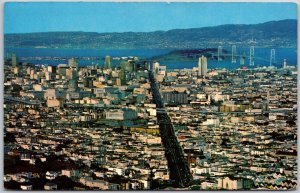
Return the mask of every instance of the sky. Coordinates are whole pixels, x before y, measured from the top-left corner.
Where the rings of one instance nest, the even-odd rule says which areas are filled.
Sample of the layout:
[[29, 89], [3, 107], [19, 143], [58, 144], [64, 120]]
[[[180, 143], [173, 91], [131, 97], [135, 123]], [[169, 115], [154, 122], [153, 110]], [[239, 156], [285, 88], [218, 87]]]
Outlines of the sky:
[[227, 24], [254, 24], [269, 21], [287, 19], [297, 19], [297, 5], [294, 3], [205, 3], [162, 3], [144, 3], [140, 2], [130, 3], [119, 3], [113, 2], [107, 3], [89, 2], [6, 2], [4, 9], [4, 33], [23, 33], [38, 32], [61, 31], [109, 32], [126, 32], [130, 31], [137, 32], [146, 32], [162, 30], [194, 28]]

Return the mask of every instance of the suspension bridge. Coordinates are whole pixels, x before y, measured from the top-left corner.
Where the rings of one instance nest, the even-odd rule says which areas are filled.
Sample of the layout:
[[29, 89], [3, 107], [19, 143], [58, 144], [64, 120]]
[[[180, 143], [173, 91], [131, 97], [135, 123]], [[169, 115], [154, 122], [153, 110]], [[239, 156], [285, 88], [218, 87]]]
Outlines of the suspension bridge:
[[275, 49], [271, 49], [270, 52], [270, 57], [263, 57], [255, 55], [255, 48], [254, 46], [250, 46], [249, 51], [247, 54], [245, 52], [241, 53], [238, 53], [236, 45], [232, 45], [231, 50], [231, 52], [225, 50], [222, 46], [218, 46], [218, 52], [211, 55], [211, 58], [216, 60], [218, 61], [229, 60], [227, 59], [231, 60], [232, 63], [238, 63], [238, 61], [241, 65], [245, 65], [246, 61], [245, 63], [246, 59], [248, 62], [247, 62], [250, 66], [254, 66], [255, 61], [258, 62], [270, 63], [269, 64], [270, 66], [275, 65], [281, 64], [280, 62], [276, 61], [276, 54]]

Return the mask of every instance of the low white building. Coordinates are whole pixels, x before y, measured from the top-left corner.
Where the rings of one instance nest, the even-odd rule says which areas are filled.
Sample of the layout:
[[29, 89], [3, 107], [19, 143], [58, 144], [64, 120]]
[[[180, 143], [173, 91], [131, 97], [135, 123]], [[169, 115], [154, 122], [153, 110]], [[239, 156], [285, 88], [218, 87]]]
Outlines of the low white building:
[[117, 110], [111, 110], [107, 112], [106, 113], [106, 119], [117, 120], [130, 120], [135, 119], [137, 118], [137, 114], [136, 111], [135, 111], [131, 109], [119, 109]]
[[207, 119], [204, 123], [203, 121], [203, 125], [210, 125], [219, 126], [220, 122], [218, 118], [210, 118], [212, 119]]
[[205, 181], [201, 183], [201, 188], [205, 190], [206, 189], [217, 189], [218, 185], [216, 182], [210, 181]]
[[238, 179], [226, 177], [224, 178], [219, 178], [218, 181], [218, 187], [219, 189], [234, 190], [238, 190], [243, 188], [243, 183], [242, 179]]
[[58, 173], [53, 171], [47, 171], [46, 174], [46, 179], [52, 180], [56, 178], [58, 175]]
[[47, 183], [44, 185], [44, 189], [47, 190], [57, 190], [57, 184], [53, 183]]
[[19, 187], [23, 190], [32, 190], [32, 185], [22, 185]]

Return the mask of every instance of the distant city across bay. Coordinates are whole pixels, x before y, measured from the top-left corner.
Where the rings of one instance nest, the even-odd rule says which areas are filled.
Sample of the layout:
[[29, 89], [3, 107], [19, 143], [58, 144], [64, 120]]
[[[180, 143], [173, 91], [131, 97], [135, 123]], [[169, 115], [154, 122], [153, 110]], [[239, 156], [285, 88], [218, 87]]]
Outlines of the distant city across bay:
[[[166, 65], [169, 69], [179, 69], [196, 67], [198, 62], [198, 58], [186, 59], [178, 60], [166, 57], [175, 50], [169, 49], [116, 49], [112, 50], [88, 49], [72, 49], [68, 48], [64, 49], [36, 48], [5, 48], [6, 57], [9, 57], [11, 53], [15, 53], [19, 58], [20, 61], [36, 64], [46, 64], [57, 65], [63, 63], [67, 63], [68, 59], [74, 57], [78, 58], [78, 62], [80, 66], [85, 66], [95, 64], [103, 64], [105, 55], [109, 55], [113, 58], [112, 63], [115, 67], [119, 65], [121, 57], [128, 56], [136, 56], [143, 60], [155, 59], [161, 63]], [[276, 62], [274, 65], [278, 67], [282, 66], [284, 59], [291, 65], [293, 66], [297, 64], [297, 48], [276, 48]], [[232, 63], [230, 53], [231, 55], [231, 47], [221, 48], [227, 52], [227, 58], [221, 61], [217, 61], [217, 59], [208, 59], [208, 68], [212, 69], [215, 68], [220, 68], [235, 69], [241, 67], [239, 60], [235, 63]], [[254, 59], [255, 67], [269, 66], [271, 48], [255, 48], [255, 57], [258, 59]], [[246, 59], [245, 64], [249, 66], [249, 61], [250, 47], [243, 47], [241, 48], [237, 47], [237, 52], [240, 56], [244, 54], [248, 59]]]

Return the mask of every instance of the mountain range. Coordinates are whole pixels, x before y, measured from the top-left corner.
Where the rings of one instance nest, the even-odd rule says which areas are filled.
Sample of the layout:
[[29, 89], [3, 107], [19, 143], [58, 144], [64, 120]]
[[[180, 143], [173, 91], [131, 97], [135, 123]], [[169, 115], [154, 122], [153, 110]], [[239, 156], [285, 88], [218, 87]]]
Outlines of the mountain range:
[[153, 49], [184, 49], [205, 48], [221, 46], [229, 46], [234, 44], [238, 46], [245, 46], [254, 45], [258, 47], [297, 47], [297, 20], [291, 19], [274, 21], [257, 24], [232, 24], [208, 27], [185, 29], [176, 29], [165, 31], [143, 32], [106, 33], [86, 32], [48, 32], [34, 33], [12, 34], [4, 34], [4, 43], [5, 47], [28, 47], [51, 48], [75, 48], [108, 49], [138, 49], [142, 48]]

